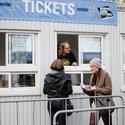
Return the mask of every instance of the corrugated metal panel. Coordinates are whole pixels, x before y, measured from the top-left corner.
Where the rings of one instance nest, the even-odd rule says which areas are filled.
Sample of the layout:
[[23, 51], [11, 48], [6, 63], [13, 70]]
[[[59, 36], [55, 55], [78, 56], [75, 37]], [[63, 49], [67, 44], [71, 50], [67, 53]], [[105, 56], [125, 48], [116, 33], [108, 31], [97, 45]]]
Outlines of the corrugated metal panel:
[[[45, 108], [46, 103], [45, 102], [41, 102], [37, 101], [39, 102], [27, 102], [11, 103], [4, 103], [0, 104], [0, 125], [48, 125], [44, 122], [48, 122], [46, 121], [45, 120], [46, 116], [46, 112]], [[37, 99], [41, 99], [41, 97], [39, 96], [26, 96], [28, 97], [24, 96], [26, 97], [6, 97], [1, 99], [1, 101], [3, 100], [7, 100], [9, 101], [14, 100], [12, 101], [17, 100], [26, 100]]]
[[[39, 102], [27, 102], [9, 103], [4, 103], [0, 104], [0, 125], [49, 125], [49, 117], [47, 109], [47, 105], [46, 102], [41, 102], [37, 101]], [[67, 120], [68, 125], [72, 124], [73, 125], [80, 125], [81, 123], [85, 123], [86, 117], [87, 119], [87, 115], [89, 119], [89, 115], [87, 112], [86, 114], [80, 113], [74, 113], [72, 116], [68, 117], [68, 122]], [[35, 97], [30, 96], [24, 97], [6, 97], [1, 99], [1, 101], [4, 100], [12, 101], [13, 100], [26, 100], [37, 99], [41, 99], [41, 97], [39, 96], [33, 96]], [[89, 106], [88, 103], [89, 103], [88, 101], [80, 100], [72, 100], [73, 103], [76, 109], [79, 109], [85, 107], [87, 108]], [[79, 97], [83, 95], [76, 95]]]
[[[47, 103], [45, 102], [38, 101], [32, 102], [34, 101], [26, 102], [21, 102], [23, 100], [42, 99], [41, 96], [26, 96], [24, 97], [4, 97], [0, 100], [12, 101], [17, 100], [21, 101], [20, 102], [8, 103], [0, 103], [0, 125], [49, 125], [49, 117], [47, 109]], [[84, 123], [86, 125], [90, 124], [89, 123], [90, 116], [90, 112], [75, 112], [77, 113], [73, 113], [71, 116], [67, 117], [67, 125], [81, 125], [81, 123]], [[73, 99], [71, 100], [74, 105], [74, 109], [85, 109], [90, 107], [89, 104], [89, 99], [84, 99], [80, 98], [82, 99]], [[122, 117], [120, 113], [123, 112], [120, 110], [119, 114], [120, 117], [118, 118], [116, 110], [113, 116], [113, 125], [117, 124], [116, 123], [116, 120], [119, 120], [119, 125], [122, 125], [121, 122]], [[70, 97], [76, 97], [81, 98], [79, 97], [84, 97], [84, 94], [74, 94]], [[102, 123], [102, 120], [100, 120], [99, 123], [99, 125], [103, 124]], [[120, 100], [117, 98], [113, 100], [115, 100], [116, 103], [116, 100]], [[119, 105], [121, 103], [120, 101]]]

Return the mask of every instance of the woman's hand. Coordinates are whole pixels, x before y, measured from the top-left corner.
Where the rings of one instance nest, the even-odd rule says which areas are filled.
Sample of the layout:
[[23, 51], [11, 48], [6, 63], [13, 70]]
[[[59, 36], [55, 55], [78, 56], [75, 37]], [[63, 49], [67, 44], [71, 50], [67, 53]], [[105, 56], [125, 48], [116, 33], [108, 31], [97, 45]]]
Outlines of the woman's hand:
[[89, 86], [90, 89], [86, 90], [89, 91], [96, 91], [96, 86]]

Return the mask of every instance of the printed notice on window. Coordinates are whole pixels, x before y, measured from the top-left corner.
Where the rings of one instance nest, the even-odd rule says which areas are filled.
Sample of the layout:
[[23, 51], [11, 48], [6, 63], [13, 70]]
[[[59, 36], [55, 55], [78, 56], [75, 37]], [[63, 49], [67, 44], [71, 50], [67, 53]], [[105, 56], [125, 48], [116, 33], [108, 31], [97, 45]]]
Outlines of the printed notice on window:
[[19, 52], [24, 51], [22, 52], [27, 51], [31, 51], [31, 47], [32, 49], [31, 44], [31, 36], [25, 35], [21, 36], [23, 35], [16, 35], [12, 36], [12, 52], [21, 51]]
[[83, 61], [81, 62], [86, 63], [88, 63], [91, 59], [96, 58], [101, 58], [101, 38], [99, 37], [81, 37], [80, 42], [81, 40], [80, 45], [81, 43], [80, 47], [81, 46], [82, 59]]

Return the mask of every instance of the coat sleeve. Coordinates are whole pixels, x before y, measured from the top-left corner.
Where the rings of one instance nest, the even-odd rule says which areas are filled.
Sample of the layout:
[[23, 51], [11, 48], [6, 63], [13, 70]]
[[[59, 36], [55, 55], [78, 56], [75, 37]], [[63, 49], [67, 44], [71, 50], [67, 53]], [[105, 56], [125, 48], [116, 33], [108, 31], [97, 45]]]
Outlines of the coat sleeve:
[[104, 80], [102, 85], [104, 86], [96, 87], [96, 92], [100, 92], [104, 94], [108, 95], [112, 94], [112, 82], [110, 77], [108, 73], [106, 73], [105, 76]]
[[62, 95], [68, 96], [68, 95], [72, 94], [73, 90], [72, 88], [72, 84], [71, 80], [67, 80], [64, 85], [64, 86], [63, 90]]
[[46, 79], [44, 79], [44, 81], [43, 92], [44, 94], [48, 94], [48, 89], [46, 81]]

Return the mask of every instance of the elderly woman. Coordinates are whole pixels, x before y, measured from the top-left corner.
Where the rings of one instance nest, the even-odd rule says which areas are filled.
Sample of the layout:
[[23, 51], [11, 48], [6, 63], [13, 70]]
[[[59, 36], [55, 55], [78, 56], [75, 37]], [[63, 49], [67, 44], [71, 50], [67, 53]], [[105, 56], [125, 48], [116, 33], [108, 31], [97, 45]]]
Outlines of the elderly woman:
[[[84, 92], [90, 96], [95, 96], [99, 93], [101, 93], [105, 95], [111, 95], [112, 93], [112, 84], [111, 79], [108, 73], [103, 70], [101, 66], [101, 60], [99, 58], [96, 58], [92, 59], [89, 63], [89, 64], [92, 74], [90, 78], [90, 85], [88, 90], [83, 89], [83, 93]], [[112, 125], [112, 115], [111, 113], [107, 112], [108, 113], [103, 113], [103, 114], [99, 112], [99, 118], [102, 117], [102, 119], [105, 125]], [[90, 120], [90, 124], [88, 125], [95, 125], [95, 112], [91, 112]], [[91, 107], [95, 107], [95, 101], [92, 97], [90, 100], [90, 105]], [[108, 115], [110, 114], [110, 116]]]

